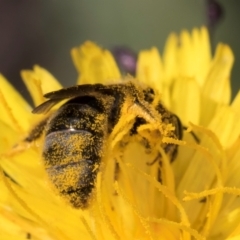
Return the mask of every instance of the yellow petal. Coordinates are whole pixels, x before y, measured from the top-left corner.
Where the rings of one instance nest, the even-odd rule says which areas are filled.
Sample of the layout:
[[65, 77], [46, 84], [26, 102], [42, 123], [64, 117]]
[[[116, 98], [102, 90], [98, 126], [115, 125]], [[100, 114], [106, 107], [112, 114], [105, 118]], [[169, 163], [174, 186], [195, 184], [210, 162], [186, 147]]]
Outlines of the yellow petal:
[[219, 107], [218, 107], [214, 116], [212, 116], [212, 119], [208, 126], [209, 129], [216, 133], [219, 138], [219, 139], [224, 147], [229, 147], [236, 141], [240, 134], [240, 130], [239, 111], [238, 114], [228, 106], [221, 106]]
[[0, 122], [0, 130], [1, 128], [0, 135], [1, 142], [0, 147], [0, 154], [4, 152], [5, 152], [11, 148], [17, 140], [20, 140], [21, 136], [18, 136], [18, 135], [14, 129], [13, 129], [8, 125], [5, 122], [1, 121]]
[[231, 105], [231, 107], [234, 111], [238, 113], [240, 108], [240, 90], [235, 97]]
[[[21, 216], [23, 223], [26, 219], [30, 219], [26, 222], [31, 222], [48, 231], [49, 236], [54, 236], [53, 239], [78, 239], [78, 235], [85, 236], [84, 239], [88, 238], [84, 235], [88, 235], [88, 234], [80, 219], [81, 212], [72, 209], [66, 206], [64, 202], [57, 198], [57, 195], [52, 191], [51, 191], [46, 183], [46, 177], [41, 166], [39, 164], [39, 154], [34, 154], [27, 151], [16, 157], [12, 158], [10, 162], [7, 158], [1, 158], [1, 165], [8, 174], [13, 177], [15, 181], [19, 183], [20, 185], [15, 184], [7, 179], [8, 185], [8, 197], [7, 202], [0, 202], [0, 206], [3, 203], [11, 206], [15, 213]], [[36, 233], [37, 229], [32, 229], [33, 233]], [[56, 221], [60, 214], [61, 216], [57, 222]], [[42, 235], [39, 239], [45, 239]], [[1, 197], [0, 200], [5, 201]], [[21, 202], [23, 198], [25, 202]], [[36, 210], [36, 206], [38, 206]]]
[[[211, 132], [209, 130], [195, 126], [194, 131], [199, 130], [204, 134], [204, 138], [201, 139], [201, 145], [205, 147], [195, 146], [197, 150], [192, 157], [182, 178], [178, 184], [177, 189], [177, 194], [179, 198], [182, 198], [184, 191], [193, 192], [199, 192], [209, 188], [216, 182], [221, 186], [222, 181], [223, 177], [221, 172], [219, 166], [224, 160], [224, 156], [219, 156], [219, 146], [217, 141], [215, 142]], [[220, 208], [222, 200], [222, 193], [211, 196], [213, 197], [209, 199], [209, 204], [206, 204], [201, 201], [196, 201], [184, 202], [183, 205], [189, 217], [191, 222], [193, 223], [192, 228], [198, 228], [203, 224], [205, 225], [203, 231], [207, 236], [209, 227], [213, 225]], [[207, 150], [211, 148], [211, 153]], [[208, 215], [206, 224], [206, 214]]]
[[200, 86], [203, 85], [207, 74], [209, 70], [209, 66], [211, 58], [211, 52], [209, 38], [207, 29], [204, 26], [200, 29], [194, 28], [191, 34], [187, 31], [182, 31], [180, 37], [173, 33], [169, 36], [166, 42], [164, 49], [163, 59], [164, 65], [164, 80], [170, 84], [174, 78], [179, 77], [194, 77]]
[[223, 44], [219, 44], [217, 47], [216, 53], [212, 63], [212, 65], [203, 88], [203, 94], [208, 96], [214, 100], [219, 103], [224, 103], [229, 104], [231, 97], [230, 75], [234, 60], [234, 57], [232, 51], [229, 46]]
[[179, 38], [180, 44], [180, 46], [178, 50], [178, 54], [177, 58], [178, 62], [179, 76], [193, 77], [194, 75], [194, 62], [192, 61], [193, 51], [192, 41], [190, 33], [186, 30], [184, 31], [182, 31]]
[[240, 223], [233, 232], [226, 240], [236, 240], [240, 239]]
[[1, 114], [0, 116], [0, 120], [11, 126], [12, 128], [18, 132], [23, 132], [24, 130], [26, 131], [29, 127], [30, 122], [31, 118], [31, 108], [28, 104], [22, 97], [12, 86], [1, 74], [0, 77], [0, 110]]
[[211, 56], [211, 52], [209, 39], [207, 29], [203, 27], [199, 30], [194, 28], [191, 35], [188, 31], [182, 31], [180, 35], [180, 46], [178, 52], [178, 57], [177, 55], [178, 63], [179, 75], [181, 76], [194, 77], [197, 81], [201, 87], [204, 83], [205, 79], [208, 72]]
[[240, 238], [240, 233], [238, 233], [238, 234], [228, 238], [225, 240], [239, 240]]
[[162, 65], [162, 61], [159, 53], [157, 49], [158, 48], [153, 47], [153, 48], [149, 50], [141, 51], [138, 58], [137, 67], [137, 71], [136, 75], [138, 80], [151, 86], [155, 88], [161, 93], [162, 87], [163, 69]]
[[120, 79], [121, 76], [119, 70], [115, 61], [110, 51], [101, 49], [101, 48], [92, 42], [88, 41], [79, 47], [72, 49], [71, 53], [74, 64], [77, 70], [80, 75], [78, 79], [78, 84], [95, 83], [105, 83], [110, 80]]
[[15, 223], [13, 219], [7, 219], [3, 214], [3, 210], [0, 209], [0, 239], [5, 240], [26, 240], [28, 235], [27, 232], [22, 229], [17, 223]]
[[40, 104], [44, 101], [44, 99], [43, 95], [46, 93], [62, 88], [61, 84], [54, 78], [54, 76], [45, 69], [37, 65], [35, 65], [33, 69], [34, 70], [22, 70], [21, 72], [21, 76], [31, 95], [35, 105], [36, 106]]
[[200, 120], [199, 124], [203, 126], [208, 126], [217, 108], [218, 104], [212, 99], [208, 96], [206, 95], [202, 95], [201, 102], [201, 108], [200, 110], [201, 112], [200, 116]]
[[172, 102], [171, 109], [174, 113], [178, 115], [183, 123], [183, 124], [188, 125], [189, 121], [197, 124], [199, 123], [200, 113], [200, 88], [195, 80], [196, 79], [188, 78], [190, 79], [184, 78], [178, 78], [174, 83], [173, 87], [172, 98]]
[[193, 53], [192, 58], [193, 59], [191, 67], [193, 69], [195, 78], [201, 87], [204, 83], [209, 70], [210, 63], [211, 59], [211, 50], [209, 37], [207, 28], [206, 27], [202, 27], [201, 29], [194, 28], [192, 32]]
[[178, 38], [176, 34], [172, 33], [173, 34], [170, 34], [167, 40], [164, 48], [163, 59], [164, 76], [164, 80], [167, 81], [167, 84], [171, 84], [173, 79], [178, 75], [177, 57], [178, 49]]
[[[222, 207], [215, 225], [212, 231], [214, 235], [225, 234], [222, 238], [222, 239], [226, 239], [226, 237], [232, 233], [238, 226], [239, 225], [240, 203], [239, 195], [227, 194], [224, 197]], [[232, 152], [227, 155], [228, 160], [227, 161], [227, 167], [225, 167], [226, 177], [226, 181], [225, 185], [234, 189], [236, 189], [236, 186], [240, 186], [240, 181], [239, 177], [240, 173], [240, 165], [239, 158], [240, 160], [239, 138], [235, 145], [237, 146], [232, 149], [229, 150]], [[221, 230], [224, 229], [224, 232]]]

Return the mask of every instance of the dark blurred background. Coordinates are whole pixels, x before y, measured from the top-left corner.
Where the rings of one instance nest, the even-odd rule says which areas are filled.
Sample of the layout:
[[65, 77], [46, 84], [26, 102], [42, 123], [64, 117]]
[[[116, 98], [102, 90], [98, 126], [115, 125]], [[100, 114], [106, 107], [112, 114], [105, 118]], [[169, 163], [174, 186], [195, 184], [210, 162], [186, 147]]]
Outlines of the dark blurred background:
[[240, 32], [239, 28], [240, 18], [240, 1], [236, 0], [125, 0], [0, 0], [0, 72], [8, 78], [20, 92], [29, 99], [28, 93], [21, 80], [19, 73], [21, 69], [30, 69], [34, 64], [38, 64], [47, 69], [66, 86], [72, 85], [76, 82], [77, 75], [70, 57], [70, 49], [80, 44], [86, 40], [91, 40], [106, 48], [111, 48], [117, 45], [127, 46], [135, 51], [153, 46], [157, 46], [162, 53], [165, 41], [170, 32], [174, 31], [179, 33], [184, 28], [190, 30], [194, 27], [205, 25], [210, 26], [213, 46], [220, 41], [229, 44], [235, 53], [235, 63], [232, 75], [232, 83], [234, 95], [240, 88], [240, 43]]

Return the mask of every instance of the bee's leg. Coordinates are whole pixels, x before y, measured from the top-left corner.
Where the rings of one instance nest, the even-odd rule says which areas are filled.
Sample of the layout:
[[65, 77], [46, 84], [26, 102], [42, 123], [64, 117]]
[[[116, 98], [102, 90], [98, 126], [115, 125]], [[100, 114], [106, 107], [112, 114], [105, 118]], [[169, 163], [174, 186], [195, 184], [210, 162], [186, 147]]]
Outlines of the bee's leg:
[[[119, 164], [115, 158], [115, 162], [114, 175], [114, 182], [118, 180], [119, 178], [120, 168]], [[113, 195], [117, 196], [118, 194], [116, 190], [115, 189]]]
[[11, 150], [5, 155], [9, 156], [9, 157], [19, 153], [25, 150], [36, 140], [41, 137], [44, 131], [46, 123], [47, 123], [49, 116], [38, 123], [29, 133], [23, 140], [13, 146]]
[[157, 169], [157, 178], [158, 182], [162, 183], [162, 174], [161, 170], [162, 168], [161, 153], [158, 153], [157, 157], [156, 158], [155, 157], [153, 161], [145, 163], [149, 166], [151, 166], [157, 162], [159, 163], [159, 165]]
[[39, 138], [40, 138], [43, 133], [48, 120], [48, 117], [44, 119], [30, 131], [29, 135], [24, 139], [25, 142], [29, 142], [30, 143]]
[[19, 183], [6, 172], [7, 171], [2, 170], [5, 177], [6, 177], [10, 180], [11, 180], [12, 183], [19, 185]]
[[[16, 154], [20, 153], [28, 148], [29, 144], [30, 143], [39, 138], [43, 134], [45, 126], [48, 120], [48, 118], [46, 118], [43, 120], [35, 126], [25, 139], [17, 144], [13, 146], [11, 150], [5, 154], [3, 154], [9, 157], [13, 156]], [[8, 178], [13, 183], [19, 185], [19, 183], [8, 173], [4, 170], [3, 171], [4, 176]]]
[[[194, 139], [197, 143], [200, 143], [200, 140], [196, 134], [192, 131], [190, 133]], [[185, 126], [183, 126], [183, 129], [185, 130], [189, 129]]]
[[163, 166], [161, 158], [161, 154], [159, 152], [158, 163], [159, 163], [157, 177], [158, 183], [159, 181], [162, 185], [163, 182], [162, 175], [162, 164]]
[[159, 165], [157, 171], [157, 179], [159, 183], [160, 181], [161, 185], [163, 181], [162, 178], [162, 164], [161, 155], [160, 152], [157, 158]]
[[114, 181], [117, 181], [119, 177], [120, 169], [119, 164], [116, 160], [115, 162], [114, 176]]
[[155, 160], [145, 163], [149, 166], [152, 166], [154, 164], [161, 158], [161, 154], [159, 152], [157, 156], [156, 157], [156, 158], [153, 159]]
[[162, 185], [162, 173], [160, 167], [158, 168], [157, 177], [157, 181], [161, 183]]
[[41, 137], [44, 131], [46, 123], [47, 123], [48, 119], [48, 117], [38, 123], [23, 140], [13, 146], [11, 150], [5, 154], [3, 155], [10, 156], [15, 155], [15, 154], [23, 151], [30, 146], [28, 145], [30, 144], [35, 140], [36, 140]]
[[204, 197], [198, 201], [201, 203], [205, 203], [207, 201], [207, 197]]
[[26, 235], [26, 239], [31, 239], [32, 237], [31, 238], [31, 233], [27, 233]]

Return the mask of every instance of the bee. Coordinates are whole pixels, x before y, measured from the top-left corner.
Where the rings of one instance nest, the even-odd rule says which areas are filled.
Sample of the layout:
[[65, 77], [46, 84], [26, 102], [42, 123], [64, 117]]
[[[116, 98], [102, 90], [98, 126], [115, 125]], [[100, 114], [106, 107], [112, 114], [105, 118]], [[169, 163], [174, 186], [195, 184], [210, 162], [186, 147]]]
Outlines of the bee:
[[[139, 129], [144, 129], [144, 126], [156, 126], [152, 131], [157, 130], [159, 125], [162, 130], [158, 130], [157, 138], [168, 137], [178, 139], [182, 139], [182, 126], [178, 117], [166, 109], [160, 101], [156, 99], [156, 94], [153, 89], [133, 80], [106, 85], [100, 84], [92, 84], [78, 85], [56, 91], [50, 92], [44, 95], [48, 100], [35, 108], [33, 114], [46, 114], [50, 115], [46, 119], [36, 126], [25, 140], [31, 142], [38, 138], [44, 132], [44, 141], [42, 153], [45, 168], [49, 178], [59, 195], [66, 199], [74, 208], [79, 208], [84, 209], [88, 207], [92, 196], [97, 175], [105, 152], [106, 144], [109, 138], [117, 144], [122, 142], [118, 139], [124, 138], [124, 133], [129, 138], [140, 137], [146, 149], [152, 149], [153, 145], [151, 139]], [[177, 151], [177, 145], [171, 144], [161, 143], [161, 146], [172, 162], [175, 159]], [[65, 101], [57, 110], [51, 109], [57, 104], [61, 103], [62, 101]], [[168, 126], [172, 126], [171, 131], [164, 131]], [[149, 127], [145, 132], [149, 133]], [[157, 159], [161, 158], [160, 154]]]

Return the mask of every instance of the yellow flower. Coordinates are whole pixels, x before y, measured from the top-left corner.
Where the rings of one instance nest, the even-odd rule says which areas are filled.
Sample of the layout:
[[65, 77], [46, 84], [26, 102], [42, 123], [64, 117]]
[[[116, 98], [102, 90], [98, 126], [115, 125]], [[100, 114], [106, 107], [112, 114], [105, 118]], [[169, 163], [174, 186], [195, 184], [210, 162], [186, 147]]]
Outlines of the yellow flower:
[[[113, 181], [115, 162], [108, 154], [105, 158], [105, 167], [97, 176], [95, 196], [90, 207], [85, 210], [71, 208], [50, 187], [42, 163], [41, 152], [43, 137], [33, 143], [22, 142], [30, 130], [44, 117], [31, 114], [31, 108], [26, 102], [7, 81], [4, 77], [0, 75], [0, 142], [0, 176], [0, 239], [50, 239], [54, 240], [81, 239], [185, 239], [223, 239], [234, 240], [240, 238], [240, 223], [239, 219], [240, 209], [240, 160], [240, 123], [239, 119], [240, 93], [230, 102], [231, 95], [230, 86], [230, 73], [234, 59], [231, 49], [226, 44], [219, 44], [212, 58], [207, 29], [194, 29], [191, 34], [185, 30], [178, 36], [174, 34], [169, 35], [162, 58], [156, 48], [140, 52], [137, 67], [136, 80], [148, 85], [161, 95], [161, 99], [167, 108], [179, 116], [184, 126], [188, 126], [182, 141], [169, 139], [169, 143], [179, 144], [178, 155], [172, 163], [160, 148], [162, 156], [162, 182], [157, 181], [156, 174], [159, 164], [146, 165], [152, 160], [139, 142], [131, 142], [123, 153], [123, 158], [119, 160], [120, 176]], [[110, 52], [102, 49], [91, 42], [87, 42], [81, 46], [72, 50], [73, 61], [79, 73], [78, 83], [110, 83], [122, 77]], [[22, 77], [31, 94], [36, 106], [44, 101], [43, 94], [62, 88], [57, 80], [43, 68], [35, 66], [33, 70], [21, 71]], [[200, 143], [193, 138], [196, 134]]]

